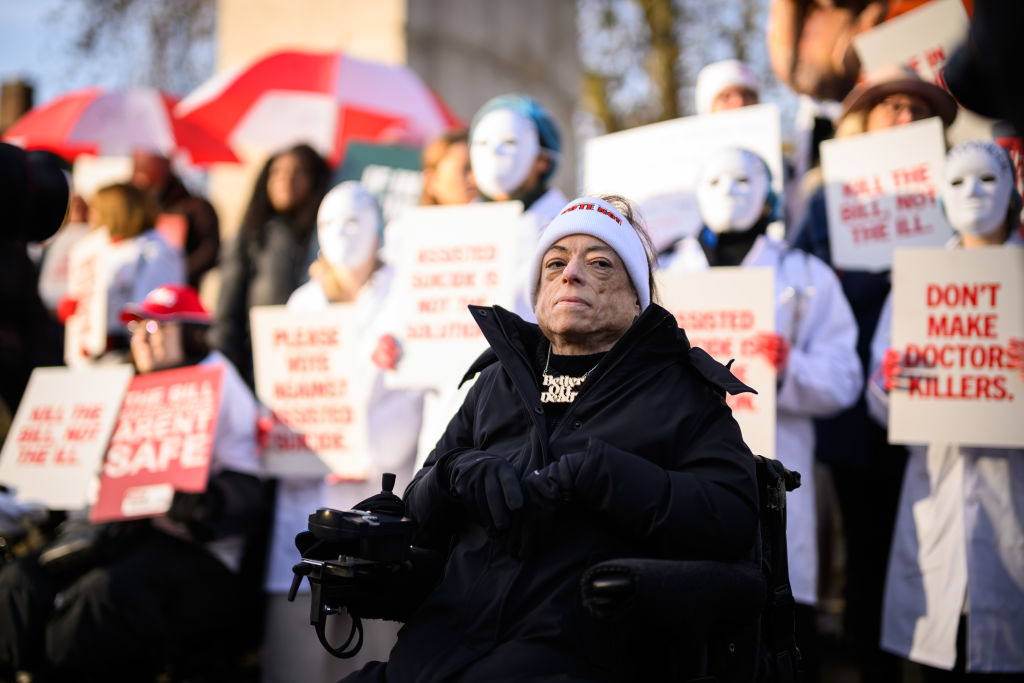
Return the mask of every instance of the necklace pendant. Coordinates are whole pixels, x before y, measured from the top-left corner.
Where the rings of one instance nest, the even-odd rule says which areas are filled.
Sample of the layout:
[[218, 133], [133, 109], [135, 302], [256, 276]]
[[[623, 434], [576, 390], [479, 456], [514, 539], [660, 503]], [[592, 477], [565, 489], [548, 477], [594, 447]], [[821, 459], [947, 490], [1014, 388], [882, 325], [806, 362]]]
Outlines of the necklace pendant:
[[542, 384], [548, 389], [541, 393], [541, 403], [570, 403], [574, 401], [578, 393], [575, 389], [586, 379], [586, 375], [580, 377], [558, 376], [556, 377], [546, 373], [542, 373]]

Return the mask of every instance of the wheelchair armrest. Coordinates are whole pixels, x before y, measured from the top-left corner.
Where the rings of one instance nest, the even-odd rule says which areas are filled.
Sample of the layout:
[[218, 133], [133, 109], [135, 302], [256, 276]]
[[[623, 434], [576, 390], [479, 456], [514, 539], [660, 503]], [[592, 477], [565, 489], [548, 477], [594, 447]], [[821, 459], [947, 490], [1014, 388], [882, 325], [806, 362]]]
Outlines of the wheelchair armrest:
[[594, 616], [600, 618], [619, 618], [660, 624], [698, 634], [711, 633], [725, 627], [751, 624], [762, 613], [767, 597], [767, 585], [764, 575], [753, 562], [730, 563], [715, 561], [683, 561], [625, 558], [598, 563], [585, 572], [581, 584], [584, 603]]

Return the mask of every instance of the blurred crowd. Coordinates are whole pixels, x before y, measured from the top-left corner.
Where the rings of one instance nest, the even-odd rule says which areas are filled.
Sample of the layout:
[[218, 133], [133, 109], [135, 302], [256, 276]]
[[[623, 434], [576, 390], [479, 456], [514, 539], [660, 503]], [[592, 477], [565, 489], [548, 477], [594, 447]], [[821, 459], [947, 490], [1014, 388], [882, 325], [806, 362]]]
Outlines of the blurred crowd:
[[[82, 303], [69, 294], [69, 260], [76, 243], [101, 233], [107, 317], [105, 346], [72, 361], [77, 365], [133, 362], [138, 374], [212, 362], [227, 368], [207, 493], [178, 495], [167, 517], [124, 533], [128, 549], [81, 576], [48, 574], [37, 551], [0, 565], [0, 678], [35, 671], [39, 680], [64, 680], [69, 671], [101, 671], [108, 655], [155, 675], [184, 651], [201, 652], [221, 632], [258, 623], [259, 665], [263, 681], [333, 681], [367, 661], [386, 659], [398, 631], [395, 622], [367, 622], [363, 652], [351, 661], [328, 656], [308, 626], [308, 601], [286, 599], [295, 560], [294, 538], [316, 507], [348, 508], [379, 491], [379, 471], [395, 472], [400, 493], [447, 423], [453, 398], [425, 390], [389, 389], [385, 378], [400, 362], [403, 349], [382, 324], [395, 271], [385, 247], [388, 233], [378, 198], [357, 180], [332, 185], [329, 162], [309, 145], [299, 144], [272, 154], [258, 173], [240, 225], [223, 244], [217, 213], [207, 200], [188, 191], [165, 156], [139, 149], [133, 156], [130, 180], [72, 196], [62, 228], [44, 242], [17, 242], [32, 265], [6, 271], [4, 295], [23, 303], [0, 332], [6, 421], [15, 414], [31, 368], [66, 364], [64, 326]], [[800, 93], [813, 93], [816, 109], [802, 129], [804, 156], [786, 158], [785, 192], [777, 197], [766, 160], [745, 149], [727, 148], [704, 163], [696, 189], [702, 227], [656, 255], [663, 270], [772, 266], [776, 274], [776, 329], [758, 337], [758, 349], [777, 372], [776, 452], [788, 468], [802, 472], [805, 484], [789, 497], [789, 565], [806, 681], [817, 681], [828, 668], [823, 640], [837, 638], [850, 650], [862, 681], [1024, 680], [1024, 450], [938, 444], [904, 447], [888, 441], [889, 396], [900, 389], [906, 361], [891, 345], [891, 273], [833, 268], [818, 144], [827, 138], [853, 138], [936, 116], [947, 132], [959, 113], [949, 90], [923, 79], [908, 65], [892, 64], [871, 73], [849, 73], [849, 60], [802, 52], [810, 42], [782, 33], [795, 7], [873, 26], [876, 3], [775, 3], [774, 66], [781, 79]], [[319, 311], [338, 303], [354, 304], [360, 323], [359, 363], [366, 377], [365, 405], [373, 476], [355, 482], [316, 476], [264, 481], [257, 456], [265, 414], [256, 398], [250, 310], [282, 304], [295, 311]], [[483, 103], [466, 129], [450, 130], [423, 147], [421, 206], [453, 206], [517, 200], [539, 234], [568, 201], [554, 184], [567, 127], [531, 96], [507, 93]], [[988, 138], [949, 145], [939, 185], [944, 213], [955, 232], [950, 249], [1023, 244], [1016, 165], [1005, 147]], [[694, 109], [703, 116], [760, 103], [763, 85], [749, 65], [731, 58], [706, 65], [697, 78]], [[975, 94], [979, 111], [1013, 122], [1018, 113]], [[1011, 340], [1005, 367], [1024, 375], [1024, 340]], [[220, 278], [213, 306], [200, 302], [199, 285], [213, 268]], [[178, 216], [184, 238], [177, 245], [157, 224], [164, 215]], [[517, 299], [516, 312], [530, 321], [533, 305]], [[5, 519], [27, 514], [6, 499]], [[255, 566], [258, 580], [234, 580]], [[246, 609], [258, 594], [261, 610]]]

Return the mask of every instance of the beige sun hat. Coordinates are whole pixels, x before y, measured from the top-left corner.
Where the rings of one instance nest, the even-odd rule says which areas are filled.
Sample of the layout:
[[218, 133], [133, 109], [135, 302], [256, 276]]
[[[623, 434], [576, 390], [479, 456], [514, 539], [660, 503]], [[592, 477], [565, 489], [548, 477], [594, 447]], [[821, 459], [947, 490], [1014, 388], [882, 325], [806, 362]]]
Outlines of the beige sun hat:
[[842, 109], [837, 121], [841, 121], [850, 113], [870, 108], [887, 96], [893, 94], [908, 94], [920, 97], [929, 103], [937, 116], [941, 118], [945, 126], [949, 126], [956, 117], [958, 109], [956, 102], [950, 94], [939, 86], [925, 81], [909, 66], [898, 64], [891, 64], [879, 68], [864, 80], [856, 85], [842, 102]]

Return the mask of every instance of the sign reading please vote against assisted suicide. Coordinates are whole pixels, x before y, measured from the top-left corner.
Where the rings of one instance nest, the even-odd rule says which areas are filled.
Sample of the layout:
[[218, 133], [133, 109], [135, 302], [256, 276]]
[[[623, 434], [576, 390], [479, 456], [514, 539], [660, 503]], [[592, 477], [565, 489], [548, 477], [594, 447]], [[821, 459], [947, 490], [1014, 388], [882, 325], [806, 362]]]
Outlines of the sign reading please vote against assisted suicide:
[[219, 409], [223, 367], [218, 365], [198, 365], [134, 376], [129, 385], [103, 465], [98, 498], [90, 513], [90, 519], [95, 522], [163, 515], [170, 508], [175, 490], [186, 492], [203, 492], [206, 487]]
[[36, 368], [33, 372], [0, 454], [0, 483], [13, 488], [19, 501], [40, 503], [52, 510], [77, 510], [87, 506], [91, 482], [97, 473], [126, 390], [135, 371], [127, 364], [77, 369], [62, 367]]
[[1024, 247], [1005, 246], [962, 250], [928, 249], [896, 250], [893, 273], [892, 304], [892, 344], [905, 358], [901, 388], [891, 391], [889, 439], [895, 443], [952, 443], [976, 446], [1024, 447], [1024, 383], [1018, 371], [1008, 367], [1007, 349], [1010, 338], [1024, 339]]
[[900, 247], [940, 246], [953, 235], [939, 204], [938, 189], [944, 162], [945, 148], [941, 121], [935, 116], [924, 120], [877, 132], [822, 142], [821, 149], [832, 263], [836, 268], [879, 272], [891, 268], [893, 248]]
[[393, 253], [394, 273], [386, 318], [397, 326], [392, 333], [402, 350], [395, 371], [387, 374], [388, 386], [394, 388], [438, 387], [446, 384], [454, 386], [487, 345], [482, 333], [468, 310], [468, 305], [498, 305], [509, 310], [513, 308], [518, 287], [525, 286], [527, 257], [532, 251], [537, 237], [534, 222], [525, 217], [520, 202], [502, 202], [450, 207], [424, 207], [407, 211], [388, 227], [389, 252]]
[[366, 446], [365, 401], [358, 400], [362, 393], [358, 383], [358, 367], [370, 363], [369, 355], [360, 359], [356, 346], [360, 331], [353, 304], [333, 304], [320, 311], [290, 311], [284, 306], [254, 307], [250, 312], [254, 354], [257, 396], [273, 413], [272, 424], [263, 447], [264, 470], [279, 476], [322, 476], [331, 472], [344, 479], [363, 480], [367, 474], [369, 463]]
[[755, 352], [755, 335], [775, 331], [774, 282], [774, 268], [717, 267], [699, 272], [658, 272], [658, 288], [665, 308], [673, 313], [680, 327], [684, 329], [691, 345], [701, 347], [722, 364], [734, 360], [731, 370], [739, 379], [758, 392], [727, 396], [727, 400], [740, 427], [745, 441], [753, 452], [771, 458], [775, 457], [775, 420], [776, 372], [763, 356]]

